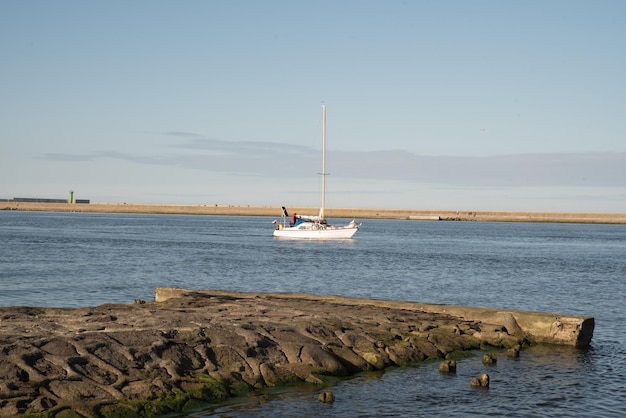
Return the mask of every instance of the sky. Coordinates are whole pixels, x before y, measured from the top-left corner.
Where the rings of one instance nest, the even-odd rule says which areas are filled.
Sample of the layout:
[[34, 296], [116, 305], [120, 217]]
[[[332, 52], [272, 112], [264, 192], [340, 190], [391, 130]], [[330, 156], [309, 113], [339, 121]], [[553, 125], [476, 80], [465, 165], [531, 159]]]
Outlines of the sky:
[[319, 206], [321, 201], [322, 104], [327, 105], [327, 150], [326, 207], [421, 209], [594, 212], [626, 212], [626, 24], [626, 2], [619, 0], [488, 1], [364, 0], [309, 1], [109, 0], [104, 2], [28, 0], [2, 0], [0, 6], [0, 198], [28, 197], [66, 198], [73, 189], [75, 198], [98, 202], [208, 205]]

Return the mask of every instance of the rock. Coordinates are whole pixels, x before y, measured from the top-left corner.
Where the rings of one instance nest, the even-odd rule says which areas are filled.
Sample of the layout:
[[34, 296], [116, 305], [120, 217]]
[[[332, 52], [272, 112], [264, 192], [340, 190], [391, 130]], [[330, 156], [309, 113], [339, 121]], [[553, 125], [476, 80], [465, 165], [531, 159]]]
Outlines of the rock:
[[318, 396], [318, 400], [321, 402], [326, 403], [332, 403], [335, 401], [335, 397], [333, 393], [329, 391], [324, 391]]
[[497, 357], [495, 353], [487, 353], [483, 355], [482, 359], [482, 363], [486, 365], [493, 365], [497, 363]]
[[456, 369], [457, 365], [456, 366], [456, 361], [452, 360], [446, 360], [439, 364], [439, 372], [444, 373], [456, 373]]
[[484, 373], [476, 377], [474, 377], [470, 380], [470, 384], [472, 387], [489, 388], [489, 384], [490, 379], [488, 374]]
[[385, 362], [383, 358], [380, 354], [372, 352], [367, 352], [362, 354], [363, 359], [373, 366], [374, 369], [379, 370], [383, 369], [385, 366]]
[[507, 350], [506, 354], [507, 356], [512, 358], [516, 358], [520, 356], [521, 347], [519, 345], [517, 346], [516, 346]]
[[[0, 416], [78, 414], [85, 416], [127, 414], [164, 415], [180, 413], [186, 405], [220, 401], [255, 389], [302, 382], [323, 383], [317, 376], [342, 376], [393, 366], [403, 366], [419, 361], [442, 359], [449, 353], [477, 349], [483, 344], [505, 348], [526, 341], [527, 335], [509, 335], [503, 325], [468, 319], [466, 310], [458, 313], [425, 311], [423, 304], [307, 295], [247, 293], [167, 289], [157, 293], [157, 302], [77, 308], [0, 307]], [[484, 331], [497, 332], [497, 339]]]

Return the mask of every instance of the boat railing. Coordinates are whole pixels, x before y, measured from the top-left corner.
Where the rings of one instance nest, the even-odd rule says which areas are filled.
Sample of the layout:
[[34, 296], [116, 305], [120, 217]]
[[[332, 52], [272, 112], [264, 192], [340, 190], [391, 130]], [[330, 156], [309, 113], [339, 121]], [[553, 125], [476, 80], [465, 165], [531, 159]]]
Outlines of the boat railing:
[[[279, 221], [273, 220], [276, 225], [276, 229], [283, 229], [289, 227], [293, 227], [294, 225], [292, 216], [286, 216], [283, 214]], [[311, 223], [315, 225], [322, 225], [317, 216], [308, 216], [304, 215], [302, 216], [298, 215], [296, 219], [304, 222]], [[296, 220], [296, 226], [298, 223]]]

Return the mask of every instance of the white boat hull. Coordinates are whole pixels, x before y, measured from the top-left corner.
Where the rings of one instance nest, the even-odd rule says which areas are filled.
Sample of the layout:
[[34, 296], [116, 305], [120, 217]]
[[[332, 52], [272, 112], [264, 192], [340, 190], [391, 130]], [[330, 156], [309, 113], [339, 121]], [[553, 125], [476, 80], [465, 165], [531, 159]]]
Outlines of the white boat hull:
[[328, 240], [335, 239], [350, 239], [358, 230], [360, 225], [354, 223], [348, 224], [350, 225], [340, 227], [320, 225], [316, 224], [304, 226], [288, 227], [275, 229], [273, 233], [273, 237], [293, 239]]

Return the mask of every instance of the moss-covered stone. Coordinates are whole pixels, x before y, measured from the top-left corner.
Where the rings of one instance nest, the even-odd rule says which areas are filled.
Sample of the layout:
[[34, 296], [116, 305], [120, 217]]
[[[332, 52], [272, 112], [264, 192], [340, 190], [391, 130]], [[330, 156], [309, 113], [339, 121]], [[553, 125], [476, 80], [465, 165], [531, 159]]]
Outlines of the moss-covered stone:
[[[474, 357], [475, 355], [472, 351], [458, 350], [446, 354], [445, 359], [448, 360], [459, 360], [471, 357]], [[478, 348], [477, 346], [476, 349]]]
[[98, 415], [103, 418], [137, 418], [142, 417], [141, 409], [138, 405], [124, 402], [112, 405], [108, 405], [101, 408]]
[[36, 412], [28, 411], [22, 415], [24, 416], [22, 417], [31, 418], [50, 418], [55, 416], [53, 413], [49, 412]]
[[28, 411], [21, 415], [24, 418], [85, 418], [85, 416], [77, 412], [72, 409], [67, 408], [67, 409], [56, 410], [40, 411]]
[[380, 354], [372, 352], [367, 352], [362, 354], [362, 357], [372, 366], [376, 369], [380, 370], [384, 368], [385, 364], [384, 360]]
[[225, 385], [221, 380], [211, 376], [203, 375], [195, 385], [195, 389], [189, 392], [190, 397], [206, 401], [213, 402], [223, 401], [229, 397], [229, 393]]
[[66, 409], [59, 412], [55, 415], [55, 418], [84, 418], [84, 416], [75, 411], [71, 409]]
[[251, 389], [251, 387], [246, 383], [245, 382], [235, 381], [230, 384], [229, 387], [230, 394], [233, 396], [241, 396], [250, 393]]
[[189, 412], [198, 411], [205, 409], [206, 409], [213, 404], [212, 403], [200, 400], [201, 399], [189, 399], [185, 404], [181, 412], [185, 412], [185, 413]]

